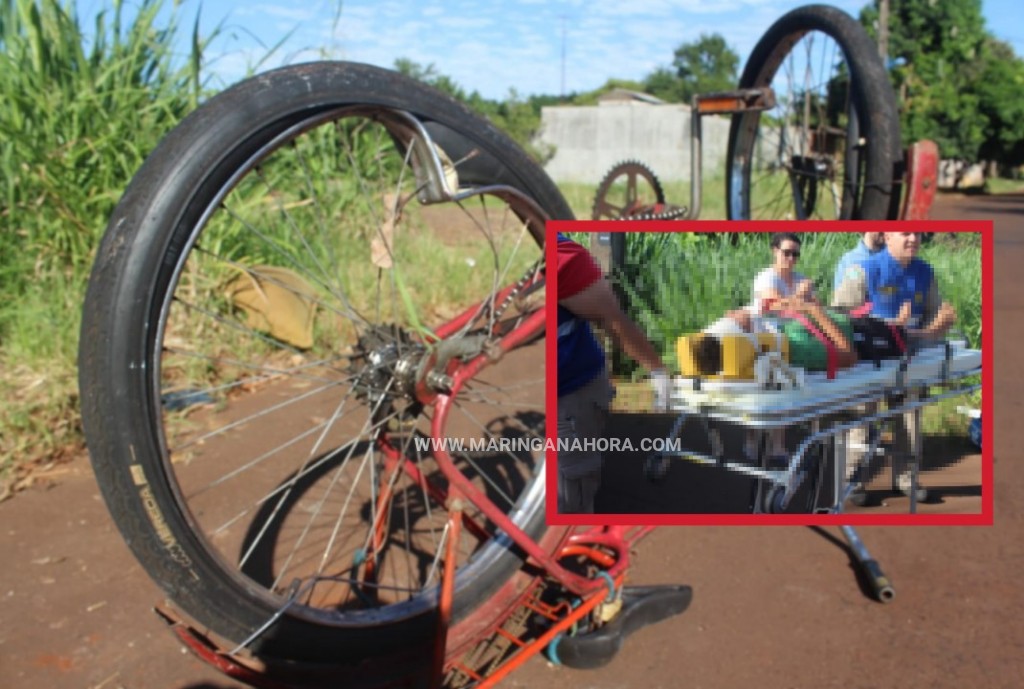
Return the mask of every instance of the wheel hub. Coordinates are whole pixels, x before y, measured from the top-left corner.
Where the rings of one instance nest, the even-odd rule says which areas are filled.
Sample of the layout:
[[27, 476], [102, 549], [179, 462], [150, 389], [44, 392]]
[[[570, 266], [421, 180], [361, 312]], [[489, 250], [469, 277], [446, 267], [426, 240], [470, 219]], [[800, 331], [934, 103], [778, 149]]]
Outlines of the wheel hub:
[[389, 412], [397, 406], [407, 406], [415, 402], [417, 373], [428, 349], [414, 340], [407, 332], [395, 325], [374, 326], [359, 337], [349, 369], [354, 379], [354, 387], [358, 398], [375, 407], [380, 407], [382, 412]]

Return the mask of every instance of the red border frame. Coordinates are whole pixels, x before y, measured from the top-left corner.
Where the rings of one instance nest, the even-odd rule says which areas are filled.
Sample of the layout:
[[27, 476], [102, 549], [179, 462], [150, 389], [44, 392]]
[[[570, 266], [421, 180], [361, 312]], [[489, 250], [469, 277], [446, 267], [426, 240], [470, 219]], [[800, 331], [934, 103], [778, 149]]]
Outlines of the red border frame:
[[[815, 515], [717, 514], [620, 514], [564, 515], [557, 513], [557, 452], [549, 451], [546, 464], [546, 516], [550, 525], [776, 525], [831, 526], [933, 525], [938, 526], [991, 525], [993, 521], [993, 376], [993, 222], [976, 221], [847, 221], [843, 222], [767, 221], [732, 222], [728, 221], [549, 221], [546, 227], [546, 265], [557, 266], [556, 235], [560, 232], [764, 232], [789, 231], [799, 233], [829, 231], [855, 233], [871, 231], [976, 232], [982, 236], [982, 400], [983, 428], [981, 512], [968, 514], [865, 514]], [[546, 361], [557, 362], [557, 270], [548, 270], [546, 288], [547, 320]], [[546, 409], [557, 410], [557, 365], [547, 365], [546, 370]], [[557, 438], [556, 413], [548, 413], [546, 424], [547, 439]]]

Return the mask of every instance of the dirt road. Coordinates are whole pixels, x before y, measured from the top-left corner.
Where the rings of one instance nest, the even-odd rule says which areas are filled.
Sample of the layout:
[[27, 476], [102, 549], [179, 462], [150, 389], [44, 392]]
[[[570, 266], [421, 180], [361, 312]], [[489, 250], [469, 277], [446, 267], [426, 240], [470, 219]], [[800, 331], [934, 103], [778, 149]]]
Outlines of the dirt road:
[[[1015, 689], [1024, 685], [1024, 528], [1024, 472], [1013, 451], [1024, 444], [1020, 389], [1024, 388], [1024, 358], [1017, 346], [1024, 338], [1024, 294], [1014, 278], [1024, 258], [1024, 195], [989, 198], [940, 198], [932, 217], [995, 219], [995, 525], [991, 527], [899, 527], [862, 529], [863, 537], [894, 583], [898, 596], [889, 606], [871, 601], [862, 590], [834, 531], [791, 527], [731, 528], [685, 527], [661, 529], [639, 546], [632, 583], [690, 583], [695, 589], [694, 603], [686, 614], [635, 634], [612, 663], [599, 671], [582, 672], [553, 667], [537, 657], [512, 676], [504, 686], [542, 689], [567, 686], [609, 689], [624, 687], [713, 689], [755, 686], [764, 689], [815, 687], [983, 687]], [[222, 689], [236, 686], [186, 653], [150, 610], [159, 600], [158, 591], [132, 559], [106, 514], [85, 459], [73, 461], [49, 488], [36, 488], [0, 505], [0, 687]]]

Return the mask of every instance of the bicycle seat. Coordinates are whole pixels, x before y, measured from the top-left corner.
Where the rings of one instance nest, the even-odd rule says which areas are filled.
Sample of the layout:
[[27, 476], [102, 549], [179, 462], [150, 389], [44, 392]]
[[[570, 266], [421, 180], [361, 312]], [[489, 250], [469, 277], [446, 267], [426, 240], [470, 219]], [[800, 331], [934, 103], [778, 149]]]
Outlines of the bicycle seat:
[[552, 659], [565, 666], [577, 669], [590, 669], [604, 666], [617, 654], [626, 638], [638, 629], [684, 612], [692, 600], [692, 587], [684, 585], [626, 586], [622, 592], [623, 607], [617, 616], [607, 624], [593, 631], [559, 638], [553, 644]]

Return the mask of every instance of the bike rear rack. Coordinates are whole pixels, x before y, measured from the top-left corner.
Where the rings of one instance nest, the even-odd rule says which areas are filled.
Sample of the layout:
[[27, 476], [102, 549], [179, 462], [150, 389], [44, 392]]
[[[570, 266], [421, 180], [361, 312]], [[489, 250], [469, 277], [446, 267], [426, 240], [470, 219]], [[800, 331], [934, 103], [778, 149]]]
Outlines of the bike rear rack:
[[[691, 105], [691, 171], [690, 204], [682, 218], [696, 220], [700, 215], [702, 200], [702, 118], [711, 115], [730, 115], [746, 112], [759, 112], [773, 109], [776, 104], [776, 95], [771, 87], [764, 87], [710, 93], [694, 95]], [[937, 187], [939, 152], [936, 144], [929, 140], [923, 140], [912, 144], [904, 150], [904, 158], [894, 166], [893, 175], [894, 183], [905, 185], [906, 191], [898, 216], [900, 220], [927, 220]], [[634, 209], [634, 215], [642, 216], [646, 213], [656, 213], [659, 209], [647, 207]]]
[[701, 121], [704, 116], [766, 111], [776, 106], [775, 92], [769, 87], [757, 88], [701, 94], [694, 96], [692, 105], [691, 128], [691, 198], [688, 219], [697, 219], [700, 215], [702, 195], [702, 132]]

